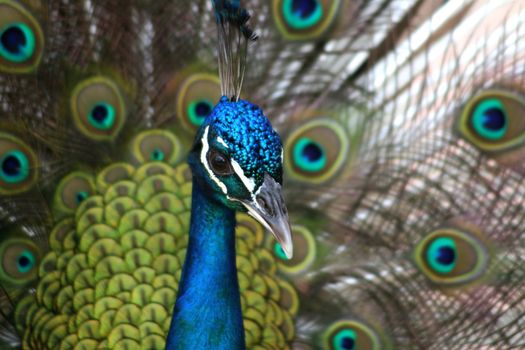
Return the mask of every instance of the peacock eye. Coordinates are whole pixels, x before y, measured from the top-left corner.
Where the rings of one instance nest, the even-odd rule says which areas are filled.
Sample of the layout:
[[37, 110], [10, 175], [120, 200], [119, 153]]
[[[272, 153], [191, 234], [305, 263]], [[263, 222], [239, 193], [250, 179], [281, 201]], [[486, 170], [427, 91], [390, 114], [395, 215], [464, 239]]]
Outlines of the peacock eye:
[[456, 127], [461, 136], [481, 151], [489, 153], [504, 160], [506, 154], [509, 159], [514, 159], [509, 155], [517, 150], [519, 145], [523, 144], [525, 140], [525, 120], [522, 115], [525, 111], [525, 99], [519, 94], [513, 91], [501, 89], [487, 89], [470, 98], [459, 117]]
[[486, 248], [480, 240], [468, 233], [453, 229], [440, 229], [429, 234], [416, 246], [415, 253], [415, 260], [419, 270], [435, 283], [443, 285], [460, 284], [474, 280], [483, 275], [486, 270], [488, 265], [489, 255]]
[[213, 108], [213, 104], [210, 100], [206, 99], [197, 99], [189, 103], [187, 114], [191, 123], [197, 127], [198, 127], [203, 123], [205, 119], [211, 112]]
[[35, 50], [35, 37], [30, 27], [23, 23], [12, 23], [3, 29], [0, 33], [0, 53], [4, 58], [13, 62], [24, 62], [31, 58]]
[[176, 113], [186, 127], [192, 130], [197, 130], [207, 117], [212, 111], [214, 106], [214, 102], [221, 92], [219, 79], [216, 75], [198, 73], [188, 76], [183, 82], [179, 84], [176, 100]]
[[325, 166], [327, 161], [325, 152], [322, 146], [318, 143], [306, 137], [302, 137], [304, 138], [299, 139], [294, 147], [293, 151], [297, 164], [303, 171], [308, 172], [317, 172], [322, 170]]
[[29, 240], [15, 238], [17, 239], [9, 239], [0, 245], [0, 280], [16, 284], [21, 284], [33, 280], [37, 274], [37, 264], [39, 260], [39, 249], [34, 243]]
[[27, 190], [38, 180], [37, 163], [37, 156], [29, 146], [17, 138], [9, 134], [4, 133], [0, 133], [0, 193], [8, 193], [10, 194], [22, 192]]
[[173, 164], [177, 163], [182, 155], [181, 146], [177, 137], [170, 132], [165, 130], [159, 130], [155, 129], [142, 132], [134, 138], [132, 145], [132, 152], [133, 156], [139, 163], [143, 163], [151, 161], [162, 162]]
[[233, 173], [233, 170], [229, 160], [225, 155], [215, 150], [211, 150], [208, 154], [208, 163], [210, 164], [211, 168], [215, 174], [220, 175], [229, 175]]
[[29, 161], [25, 154], [17, 150], [12, 150], [14, 151], [7, 152], [4, 157], [0, 160], [0, 171], [2, 179], [7, 182], [12, 183], [18, 183], [24, 181], [29, 175]]
[[55, 215], [59, 215], [62, 213], [69, 214], [74, 212], [80, 205], [83, 202], [95, 193], [94, 178], [88, 173], [77, 171], [69, 174], [60, 181], [57, 187], [54, 198], [54, 205]]
[[100, 102], [95, 105], [91, 110], [88, 116], [88, 119], [92, 126], [100, 130], [107, 130], [113, 127], [115, 120], [115, 108], [111, 105], [104, 102]]
[[29, 272], [34, 265], [35, 263], [35, 258], [34, 254], [30, 251], [29, 250], [25, 250], [20, 253], [20, 254], [17, 259], [17, 263], [18, 271], [21, 273], [25, 273]]
[[41, 27], [35, 18], [22, 6], [16, 2], [9, 0], [2, 0], [0, 4], [0, 71], [12, 73], [27, 73], [33, 71], [39, 64], [43, 53], [44, 41], [44, 36]]
[[441, 274], [445, 274], [449, 273], [453, 270], [457, 263], [457, 246], [453, 239], [442, 237], [431, 242], [426, 252], [426, 260], [433, 270]]
[[338, 17], [343, 1], [339, 0], [273, 0], [273, 16], [278, 29], [285, 38], [289, 40], [306, 40], [315, 39], [326, 33], [329, 28], [333, 27]]
[[359, 321], [353, 320], [342, 320], [344, 321], [339, 321], [330, 326], [324, 334], [324, 340], [325, 344], [324, 348], [334, 350], [379, 350], [381, 347], [381, 342], [380, 338], [373, 329]]
[[112, 140], [117, 137], [125, 122], [127, 117], [126, 112], [126, 105], [122, 94], [119, 87], [111, 80], [105, 77], [99, 76], [95, 76], [80, 82], [74, 89], [71, 98], [71, 109], [73, 113], [73, 120], [78, 130], [87, 137], [95, 141], [107, 141]]
[[348, 134], [343, 127], [333, 120], [323, 119], [314, 119], [302, 125], [294, 130], [287, 138], [285, 142], [284, 165], [285, 169], [292, 179], [317, 183], [322, 183], [331, 179], [341, 168], [348, 160], [349, 141]]
[[319, 22], [323, 15], [323, 9], [318, 0], [285, 0], [283, 3], [283, 12], [288, 24], [295, 29], [305, 29], [313, 26]]

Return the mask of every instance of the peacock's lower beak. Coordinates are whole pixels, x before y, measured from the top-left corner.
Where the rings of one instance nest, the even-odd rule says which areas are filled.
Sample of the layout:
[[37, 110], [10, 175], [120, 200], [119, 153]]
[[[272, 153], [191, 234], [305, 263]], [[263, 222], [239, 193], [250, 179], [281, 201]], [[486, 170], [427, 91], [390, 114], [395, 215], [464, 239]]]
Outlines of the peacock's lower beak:
[[250, 201], [242, 201], [243, 205], [247, 208], [249, 214], [267, 228], [274, 236], [281, 246], [287, 257], [291, 259], [293, 255], [293, 246], [291, 234], [291, 229], [288, 214], [282, 193], [281, 185], [274, 180], [270, 175], [265, 174], [263, 183], [255, 195], [255, 199]]

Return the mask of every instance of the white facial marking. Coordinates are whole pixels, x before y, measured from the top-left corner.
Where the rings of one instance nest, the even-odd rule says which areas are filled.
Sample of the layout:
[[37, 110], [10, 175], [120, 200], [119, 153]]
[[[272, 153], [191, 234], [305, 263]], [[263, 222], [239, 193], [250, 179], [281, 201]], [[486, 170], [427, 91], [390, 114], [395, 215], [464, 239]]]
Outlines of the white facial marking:
[[218, 142], [226, 148], [230, 148], [229, 147], [223, 139], [219, 136], [217, 139]]
[[208, 138], [208, 136], [209, 126], [207, 126], [204, 132], [203, 136], [201, 140], [202, 144], [202, 148], [200, 158], [200, 160], [203, 165], [207, 171], [212, 180], [219, 186], [223, 192], [223, 193], [227, 195], [227, 189], [226, 185], [219, 180], [215, 175], [209, 166], [207, 160], [207, 153], [209, 149]]
[[255, 181], [251, 178], [247, 178], [244, 174], [244, 172], [240, 165], [233, 159], [231, 159], [231, 163], [234, 170], [237, 175], [241, 180], [244, 185], [248, 190], [249, 192], [253, 194], [253, 190], [255, 189]]
[[284, 160], [284, 148], [281, 148], [281, 164], [283, 164]]

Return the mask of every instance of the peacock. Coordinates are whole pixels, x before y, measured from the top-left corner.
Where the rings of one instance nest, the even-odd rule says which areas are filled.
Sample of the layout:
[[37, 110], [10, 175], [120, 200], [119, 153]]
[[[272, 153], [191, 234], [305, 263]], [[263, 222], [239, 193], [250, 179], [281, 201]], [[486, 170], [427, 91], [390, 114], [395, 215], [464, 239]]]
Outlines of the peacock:
[[519, 0], [277, 0], [109, 1], [87, 0], [0, 0], [0, 349], [285, 349], [380, 350], [411, 349], [525, 349], [525, 152], [525, 1]]

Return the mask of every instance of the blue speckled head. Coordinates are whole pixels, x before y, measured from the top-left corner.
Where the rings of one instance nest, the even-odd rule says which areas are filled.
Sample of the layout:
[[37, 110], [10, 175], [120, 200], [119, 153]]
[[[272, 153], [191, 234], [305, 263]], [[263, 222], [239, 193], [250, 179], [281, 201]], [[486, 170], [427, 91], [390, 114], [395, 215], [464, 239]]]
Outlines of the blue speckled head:
[[[190, 163], [195, 174], [200, 174], [195, 178], [204, 180], [206, 185], [220, 194], [216, 197], [224, 203], [231, 206], [231, 202], [253, 199], [264, 182], [265, 176], [270, 176], [277, 184], [282, 184], [282, 145], [280, 137], [273, 129], [269, 121], [259, 107], [247, 101], [241, 100], [234, 102], [223, 96], [213, 110], [200, 127], [195, 139], [194, 149], [190, 155]], [[227, 169], [214, 169], [223, 166]]]
[[240, 165], [246, 177], [254, 180], [257, 189], [261, 184], [265, 173], [273, 177], [277, 182], [282, 183], [282, 145], [280, 137], [274, 129], [260, 107], [244, 100], [233, 102], [223, 96], [210, 114], [206, 119], [200, 129], [198, 134], [202, 133], [207, 127], [211, 126], [210, 134], [220, 138], [227, 146], [226, 150], [230, 157]]
[[282, 145], [280, 137], [274, 130], [261, 108], [247, 101], [241, 100], [234, 102], [229, 101], [226, 97], [222, 97], [220, 101], [204, 123], [206, 125], [212, 125], [215, 131], [229, 147], [231, 156], [241, 167], [247, 177], [252, 178], [258, 183], [262, 181], [265, 171], [280, 183], [282, 182]]
[[215, 200], [232, 209], [246, 211], [275, 235], [288, 257], [292, 256], [291, 230], [282, 192], [282, 162], [283, 150], [281, 140], [260, 108], [252, 103], [242, 100], [234, 102], [222, 97], [211, 113], [200, 127], [195, 139], [194, 145], [189, 157], [189, 163], [193, 172], [194, 185], [211, 200]]

